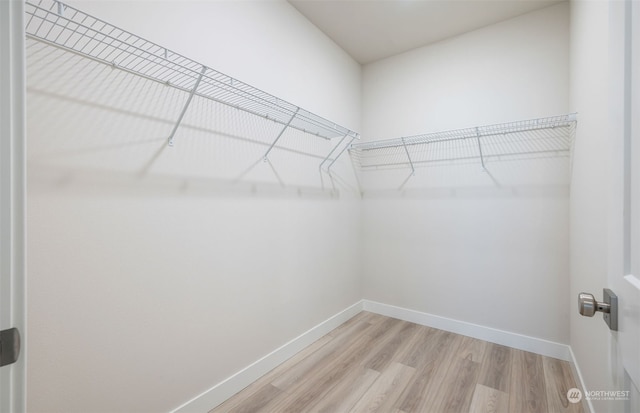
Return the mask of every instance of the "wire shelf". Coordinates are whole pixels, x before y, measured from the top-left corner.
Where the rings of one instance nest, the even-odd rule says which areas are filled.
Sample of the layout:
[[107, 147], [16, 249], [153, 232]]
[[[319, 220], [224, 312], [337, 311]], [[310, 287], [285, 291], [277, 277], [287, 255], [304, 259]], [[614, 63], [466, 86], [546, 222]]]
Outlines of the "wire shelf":
[[[354, 139], [360, 137], [357, 133], [265, 92], [152, 42], [110, 24], [56, 0], [26, 1], [26, 33], [27, 37], [65, 50], [104, 64], [175, 88], [196, 96], [224, 104], [245, 112], [271, 120], [288, 128], [293, 128], [326, 139], [349, 136]], [[180, 122], [178, 118], [176, 129]]]
[[484, 169], [486, 161], [510, 158], [545, 156], [549, 154], [569, 153], [575, 133], [576, 119], [575, 113], [557, 116], [439, 132], [368, 142], [352, 144], [348, 150], [354, 165], [361, 171], [392, 168], [409, 168], [415, 173], [415, 168], [439, 162], [475, 161], [481, 164]]

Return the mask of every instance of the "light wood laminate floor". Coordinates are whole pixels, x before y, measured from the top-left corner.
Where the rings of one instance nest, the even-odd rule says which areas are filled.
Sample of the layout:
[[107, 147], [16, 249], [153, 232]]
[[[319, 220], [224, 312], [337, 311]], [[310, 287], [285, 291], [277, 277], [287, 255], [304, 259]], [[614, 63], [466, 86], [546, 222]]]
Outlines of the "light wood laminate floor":
[[582, 405], [569, 403], [566, 396], [568, 389], [576, 387], [570, 366], [567, 362], [367, 312], [361, 312], [210, 412], [282, 413], [321, 412], [333, 413], [360, 412], [400, 413], [476, 413], [503, 412], [507, 413], [582, 412]]

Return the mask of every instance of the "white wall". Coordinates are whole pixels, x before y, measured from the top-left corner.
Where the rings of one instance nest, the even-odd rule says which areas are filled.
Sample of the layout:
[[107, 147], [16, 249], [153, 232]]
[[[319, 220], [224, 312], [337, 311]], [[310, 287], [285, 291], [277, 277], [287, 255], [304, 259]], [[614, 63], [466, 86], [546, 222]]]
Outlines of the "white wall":
[[[264, 146], [206, 134], [193, 125], [218, 128], [207, 114], [208, 103], [195, 99], [174, 148], [164, 146], [183, 97], [174, 91], [95, 64], [86, 64], [60, 53], [38, 53], [38, 47], [30, 47], [28, 127], [29, 162], [28, 207], [29, 328], [28, 409], [33, 412], [64, 412], [165, 411], [175, 408], [361, 298], [359, 247], [360, 224], [358, 200], [345, 189], [338, 200], [310, 184], [297, 184], [296, 170], [279, 170], [286, 187], [281, 189], [266, 163], [254, 167], [249, 184], [230, 185], [222, 167], [245, 169], [264, 151]], [[359, 131], [360, 67], [285, 2], [74, 2], [94, 14], [342, 124]], [[274, 150], [273, 168], [284, 168], [287, 155], [294, 162], [316, 165], [320, 162]], [[244, 116], [229, 120], [250, 132], [263, 133]], [[311, 140], [309, 152], [327, 150]], [[336, 170], [351, 171], [345, 157]]]
[[[497, 162], [487, 165], [488, 173], [481, 172], [479, 164], [456, 165], [420, 168], [402, 192], [391, 186], [385, 191], [366, 192], [363, 204], [364, 297], [368, 299], [561, 343], [569, 342], [568, 261], [569, 210], [568, 199], [569, 162], [567, 158]], [[569, 35], [569, 4], [559, 4], [366, 66], [363, 70], [363, 135], [366, 139], [394, 137], [568, 113]], [[362, 179], [367, 186], [367, 177], [365, 172]]]
[[567, 87], [568, 75], [567, 57], [568, 49], [568, 5], [559, 5], [534, 12], [364, 66], [363, 71], [363, 138], [370, 140], [519, 120], [560, 114], [567, 109], [568, 91]]

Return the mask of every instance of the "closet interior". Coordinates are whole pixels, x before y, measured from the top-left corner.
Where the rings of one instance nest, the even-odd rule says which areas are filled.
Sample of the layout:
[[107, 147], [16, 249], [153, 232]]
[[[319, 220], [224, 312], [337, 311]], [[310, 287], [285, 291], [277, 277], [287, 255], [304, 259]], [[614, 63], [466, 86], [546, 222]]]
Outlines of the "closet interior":
[[[328, 331], [363, 310], [427, 325], [566, 360], [564, 324], [568, 316], [562, 300], [569, 282], [557, 276], [567, 269], [565, 218], [578, 114], [541, 106], [528, 115], [526, 103], [513, 118], [495, 116], [483, 124], [471, 116], [446, 129], [428, 122], [408, 135], [379, 132], [380, 116], [350, 115], [347, 127], [331, 120], [330, 110], [310, 110], [219, 71], [206, 62], [181, 54], [86, 12], [57, 0], [26, 0], [25, 17], [29, 107], [29, 164], [35, 226], [59, 218], [36, 242], [34, 271], [42, 272], [55, 255], [73, 257], [85, 230], [90, 238], [72, 269], [59, 264], [66, 288], [76, 284], [90, 292], [61, 306], [61, 314], [74, 314], [72, 325], [95, 332], [77, 347], [95, 348], [101, 328], [74, 312], [75, 305], [86, 302], [98, 316], [96, 322], [141, 341], [111, 367], [109, 382], [133, 365], [137, 373], [120, 390], [143, 378], [145, 369], [163, 352], [188, 353], [183, 365], [176, 359], [152, 372], [154, 377], [194, 375], [146, 407], [132, 395], [104, 404], [111, 408], [202, 409], [206, 400], [212, 408]], [[558, 283], [549, 304], [530, 325], [504, 309], [514, 302], [535, 303], [538, 292]], [[485, 312], [473, 310], [484, 298], [465, 306], [464, 299], [475, 291], [501, 283], [514, 294], [495, 293], [495, 304]], [[108, 338], [103, 359], [86, 349], [93, 370], [109, 364], [116, 354], [116, 337]], [[195, 342], [172, 339], [146, 354], [144, 349], [167, 333], [193, 337]], [[131, 324], [150, 321], [149, 335], [125, 323], [131, 311], [138, 312]], [[68, 245], [43, 248], [64, 227]], [[34, 362], [50, 365], [48, 350], [41, 346], [34, 351]], [[356, 88], [376, 83], [375, 62]], [[49, 375], [34, 375], [32, 387], [43, 388]], [[532, 27], [546, 18], [543, 14], [522, 20]], [[47, 282], [34, 296], [43, 296], [57, 287]], [[331, 77], [313, 78], [314, 68], [306, 82], [331, 82]], [[504, 278], [518, 266], [526, 266], [518, 277]], [[543, 13], [565, 16], [563, 5]], [[155, 381], [140, 399], [158, 392]], [[388, 124], [403, 123], [405, 119], [391, 114]], [[542, 320], [560, 311], [550, 327]], [[92, 385], [77, 379], [70, 387]], [[121, 308], [105, 308], [113, 298]], [[494, 262], [504, 249], [504, 264]], [[78, 406], [92, 404], [89, 394]], [[458, 284], [462, 295], [449, 291]], [[33, 403], [42, 407], [46, 396]], [[409, 117], [420, 118], [419, 108]], [[34, 341], [48, 336], [35, 333]], [[534, 338], [518, 342], [520, 335]]]

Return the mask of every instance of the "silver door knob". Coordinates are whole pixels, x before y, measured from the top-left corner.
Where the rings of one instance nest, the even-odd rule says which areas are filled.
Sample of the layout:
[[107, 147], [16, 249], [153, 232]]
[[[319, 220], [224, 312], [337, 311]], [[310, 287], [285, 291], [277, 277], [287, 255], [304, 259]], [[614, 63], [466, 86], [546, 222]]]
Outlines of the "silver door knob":
[[603, 289], [604, 302], [598, 302], [592, 294], [582, 292], [578, 296], [578, 302], [579, 312], [582, 316], [591, 317], [597, 312], [603, 312], [603, 318], [612, 331], [617, 331], [618, 326], [617, 323], [617, 296], [609, 289]]
[[610, 313], [610, 305], [606, 303], [602, 302], [598, 302], [592, 294], [586, 293], [580, 293], [578, 298], [579, 312], [582, 316], [592, 317], [595, 313], [599, 311], [605, 313]]

